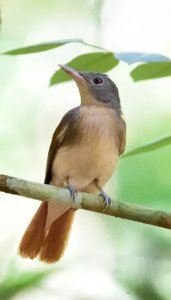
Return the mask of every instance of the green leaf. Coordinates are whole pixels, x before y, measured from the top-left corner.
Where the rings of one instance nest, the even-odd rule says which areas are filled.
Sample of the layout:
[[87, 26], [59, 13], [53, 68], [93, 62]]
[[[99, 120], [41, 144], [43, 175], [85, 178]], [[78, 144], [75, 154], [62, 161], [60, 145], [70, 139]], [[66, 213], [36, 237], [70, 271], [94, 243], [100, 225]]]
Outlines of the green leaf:
[[[76, 57], [72, 60], [70, 62], [66, 63], [66, 65], [77, 69], [81, 71], [91, 71], [103, 73], [108, 71], [115, 67], [118, 63], [118, 61], [111, 52], [94, 52], [90, 53], [86, 53]], [[50, 83], [50, 85], [52, 85], [71, 80], [71, 79], [63, 70], [59, 69], [59, 70], [55, 72], [51, 78]]]
[[115, 53], [115, 57], [119, 60], [121, 60], [129, 64], [131, 64], [139, 62], [169, 62], [170, 60], [169, 58], [163, 55], [157, 54], [139, 53], [134, 52], [136, 53], [130, 52], [122, 52], [120, 53]]
[[167, 136], [169, 137], [162, 138], [155, 141], [149, 143], [137, 148], [130, 151], [123, 156], [121, 157], [123, 158], [139, 154], [144, 153], [151, 151], [153, 151], [165, 146], [169, 146], [167, 145], [171, 144], [171, 136]]
[[21, 271], [17, 269], [19, 268], [13, 267], [12, 267], [8, 274], [0, 284], [0, 299], [5, 300], [11, 299], [14, 296], [22, 291], [31, 287], [36, 286], [40, 283], [47, 277], [55, 271], [51, 269], [36, 271]]
[[66, 39], [64, 40], [59, 40], [50, 42], [40, 43], [42, 44], [33, 45], [21, 48], [16, 49], [2, 53], [2, 54], [9, 55], [21, 55], [46, 51], [62, 46], [69, 43], [78, 42], [82, 43], [83, 41], [80, 39]]
[[137, 81], [151, 79], [164, 77], [171, 76], [171, 61], [167, 62], [153, 62], [139, 65], [134, 69], [131, 71], [130, 76], [134, 79], [132, 80]]

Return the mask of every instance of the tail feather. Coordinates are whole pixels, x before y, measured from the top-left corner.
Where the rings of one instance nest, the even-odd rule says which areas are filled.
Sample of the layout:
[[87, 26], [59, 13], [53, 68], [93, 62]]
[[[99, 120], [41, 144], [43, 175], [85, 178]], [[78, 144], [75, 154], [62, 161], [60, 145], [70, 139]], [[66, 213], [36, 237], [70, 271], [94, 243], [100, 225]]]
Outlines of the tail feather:
[[55, 262], [59, 260], [63, 254], [68, 242], [69, 237], [75, 213], [76, 212], [72, 209], [68, 209], [68, 210], [55, 220], [50, 226], [45, 233], [44, 239], [40, 250], [39, 256], [40, 260], [45, 261], [43, 262], [51, 263]]
[[40, 206], [30, 223], [20, 243], [19, 247], [19, 251], [18, 251], [21, 256], [26, 258], [27, 257], [33, 259], [37, 256], [40, 250], [44, 235], [44, 231], [46, 223], [47, 213], [48, 204], [47, 202], [43, 202]]
[[59, 260], [63, 254], [68, 242], [69, 236], [75, 213], [75, 210], [71, 209], [67, 209], [62, 207], [56, 207], [47, 202], [43, 202], [40, 206], [37, 211], [30, 223], [20, 243], [18, 252], [21, 256], [25, 258], [29, 258], [33, 259], [39, 255], [40, 260], [49, 263], [55, 262]]

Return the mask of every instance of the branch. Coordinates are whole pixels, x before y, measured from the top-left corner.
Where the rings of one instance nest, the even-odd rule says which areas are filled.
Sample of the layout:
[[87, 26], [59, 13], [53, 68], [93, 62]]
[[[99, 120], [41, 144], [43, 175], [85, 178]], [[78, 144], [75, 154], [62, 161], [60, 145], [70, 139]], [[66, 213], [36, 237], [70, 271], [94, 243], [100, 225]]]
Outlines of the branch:
[[55, 187], [50, 185], [33, 182], [4, 175], [0, 175], [0, 191], [7, 193], [14, 194], [26, 197], [43, 201], [50, 201], [59, 203], [76, 209], [80, 209], [80, 208], [113, 216], [121, 218], [135, 221], [152, 225], [166, 228], [171, 229], [171, 214], [163, 211], [156, 210], [138, 205], [132, 204], [131, 203], [113, 200], [110, 206], [105, 209], [102, 197], [93, 195], [86, 193], [82, 193], [78, 192], [74, 201], [71, 199], [69, 190], [64, 188]]

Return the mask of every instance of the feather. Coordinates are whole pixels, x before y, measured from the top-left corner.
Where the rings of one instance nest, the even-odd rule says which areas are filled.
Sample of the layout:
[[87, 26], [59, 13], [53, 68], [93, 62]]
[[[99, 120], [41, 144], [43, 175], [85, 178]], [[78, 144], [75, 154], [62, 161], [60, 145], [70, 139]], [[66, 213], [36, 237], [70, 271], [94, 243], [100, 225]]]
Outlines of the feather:
[[47, 213], [47, 202], [43, 202], [40, 206], [37, 211], [26, 230], [24, 235], [20, 243], [18, 251], [21, 256], [26, 258], [27, 257], [33, 259], [38, 255], [43, 239], [44, 235], [44, 231], [46, 223]]
[[75, 213], [76, 212], [72, 209], [68, 209], [68, 210], [54, 221], [52, 223], [48, 229], [46, 230], [43, 242], [40, 251], [39, 256], [40, 260], [45, 262], [47, 263], [51, 263], [55, 262], [59, 260], [63, 254], [68, 242], [69, 237]]

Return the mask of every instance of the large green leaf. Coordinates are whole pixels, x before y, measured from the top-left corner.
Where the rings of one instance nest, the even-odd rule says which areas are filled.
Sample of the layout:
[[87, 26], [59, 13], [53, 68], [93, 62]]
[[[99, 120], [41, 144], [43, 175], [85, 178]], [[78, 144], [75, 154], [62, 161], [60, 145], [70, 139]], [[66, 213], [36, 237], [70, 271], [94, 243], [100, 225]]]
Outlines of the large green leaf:
[[59, 40], [50, 42], [40, 43], [42, 44], [33, 45], [25, 47], [12, 50], [3, 53], [3, 54], [8, 55], [21, 55], [46, 51], [62, 46], [66, 44], [76, 42], [74, 43], [79, 42], [81, 43], [83, 41], [80, 39], [67, 39], [63, 40]]
[[134, 69], [132, 70], [130, 74], [134, 81], [138, 81], [143, 80], [152, 79], [164, 77], [171, 76], [171, 61], [167, 62], [153, 62], [139, 65]]
[[[115, 67], [118, 63], [118, 61], [111, 52], [91, 52], [93, 53], [88, 53], [78, 56], [66, 64], [67, 65], [71, 67], [75, 68], [81, 71], [90, 71], [99, 72], [103, 73], [108, 71]], [[71, 78], [62, 70], [60, 69], [55, 72], [51, 78], [50, 83], [50, 85], [52, 85], [71, 80]]]
[[159, 139], [151, 142], [142, 146], [132, 150], [125, 154], [122, 158], [123, 158], [139, 154], [144, 153], [151, 151], [156, 150], [162, 147], [167, 146], [171, 144], [171, 136], [167, 136], [169, 137], [161, 138]]

